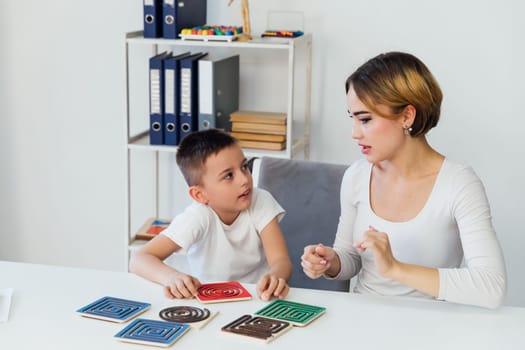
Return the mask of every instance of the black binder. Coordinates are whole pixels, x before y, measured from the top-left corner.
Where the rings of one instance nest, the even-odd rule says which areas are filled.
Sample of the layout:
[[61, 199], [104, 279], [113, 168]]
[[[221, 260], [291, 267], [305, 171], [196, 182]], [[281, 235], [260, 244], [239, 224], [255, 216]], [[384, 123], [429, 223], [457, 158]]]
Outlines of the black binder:
[[183, 28], [189, 28], [206, 24], [206, 10], [207, 0], [163, 0], [162, 6], [163, 18], [163, 37], [167, 39], [176, 39]]
[[175, 56], [171, 56], [164, 59], [164, 81], [165, 85], [164, 92], [164, 100], [165, 108], [163, 132], [164, 134], [164, 144], [175, 146], [179, 144], [179, 122], [180, 100], [180, 61], [181, 59], [190, 55], [191, 53], [187, 52]]
[[198, 130], [198, 60], [207, 55], [207, 53], [197, 53], [180, 60], [180, 121], [180, 137], [179, 141], [192, 132]]
[[144, 38], [151, 38], [162, 37], [162, 0], [143, 0], [144, 16]]
[[150, 127], [149, 131], [150, 139], [150, 144], [159, 145], [164, 144], [163, 136], [164, 114], [164, 59], [171, 54], [167, 52], [164, 52], [150, 58], [149, 63], [149, 76], [150, 110]]
[[230, 114], [239, 109], [239, 54], [227, 57], [220, 57], [214, 58], [209, 56], [199, 61], [199, 106], [198, 129], [201, 130], [213, 128], [221, 129], [227, 131], [231, 131]]

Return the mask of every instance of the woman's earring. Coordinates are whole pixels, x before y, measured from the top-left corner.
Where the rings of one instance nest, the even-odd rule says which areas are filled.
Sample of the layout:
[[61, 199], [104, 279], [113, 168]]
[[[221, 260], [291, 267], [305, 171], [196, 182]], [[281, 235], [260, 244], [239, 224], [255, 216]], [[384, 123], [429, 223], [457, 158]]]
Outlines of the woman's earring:
[[404, 129], [404, 134], [408, 136], [410, 135], [413, 129], [412, 128], [412, 127], [405, 126]]

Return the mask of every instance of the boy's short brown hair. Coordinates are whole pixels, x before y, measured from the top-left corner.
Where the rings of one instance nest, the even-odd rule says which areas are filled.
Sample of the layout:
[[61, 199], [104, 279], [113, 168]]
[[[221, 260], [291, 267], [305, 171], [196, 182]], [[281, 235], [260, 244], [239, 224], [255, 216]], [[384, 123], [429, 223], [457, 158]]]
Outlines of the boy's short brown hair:
[[179, 144], [176, 156], [176, 161], [188, 185], [192, 186], [201, 184], [203, 167], [209, 156], [216, 154], [220, 151], [233, 145], [237, 144], [237, 140], [229, 134], [217, 129], [207, 129], [209, 130], [197, 131], [186, 136]]

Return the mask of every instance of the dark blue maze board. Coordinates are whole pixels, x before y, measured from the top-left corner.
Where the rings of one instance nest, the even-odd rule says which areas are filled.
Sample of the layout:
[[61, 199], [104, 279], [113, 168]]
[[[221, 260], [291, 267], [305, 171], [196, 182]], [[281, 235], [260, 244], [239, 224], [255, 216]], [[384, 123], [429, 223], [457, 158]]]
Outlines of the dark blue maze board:
[[75, 311], [83, 316], [112, 322], [123, 323], [135, 317], [150, 308], [151, 304], [147, 303], [107, 296], [105, 296]]
[[131, 323], [114, 336], [118, 340], [125, 342], [129, 342], [138, 344], [165, 347], [169, 347], [184, 335], [190, 328], [190, 325], [176, 322], [170, 322], [138, 318]]

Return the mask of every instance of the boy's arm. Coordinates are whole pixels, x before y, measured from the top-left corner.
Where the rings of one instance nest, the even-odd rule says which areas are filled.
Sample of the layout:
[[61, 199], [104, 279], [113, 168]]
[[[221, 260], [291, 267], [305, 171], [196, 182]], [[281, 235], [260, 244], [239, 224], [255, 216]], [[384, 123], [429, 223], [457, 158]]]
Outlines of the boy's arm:
[[287, 282], [291, 275], [292, 271], [292, 264], [288, 254], [286, 243], [276, 216], [260, 233], [261, 238], [265, 254], [269, 267], [269, 273], [260, 280], [257, 287], [259, 295], [264, 299], [270, 299], [272, 295], [282, 298], [284, 298], [288, 292]]
[[191, 297], [197, 294], [197, 289], [200, 284], [198, 280], [181, 272], [165, 264], [163, 261], [173, 253], [182, 248], [169, 238], [161, 234], [159, 234], [131, 256], [129, 268], [131, 272], [157, 283], [167, 288], [166, 293], [168, 297], [187, 298]]

